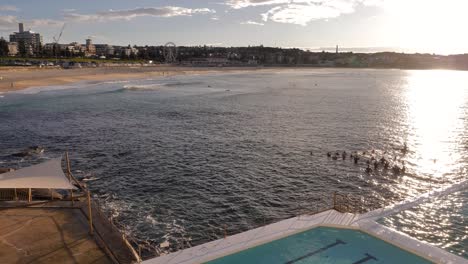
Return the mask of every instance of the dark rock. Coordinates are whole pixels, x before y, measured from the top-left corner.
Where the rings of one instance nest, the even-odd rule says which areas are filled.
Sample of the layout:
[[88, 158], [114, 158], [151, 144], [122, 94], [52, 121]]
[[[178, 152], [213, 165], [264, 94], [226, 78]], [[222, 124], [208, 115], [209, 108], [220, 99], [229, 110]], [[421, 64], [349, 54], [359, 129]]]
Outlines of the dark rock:
[[14, 171], [14, 169], [12, 168], [0, 168], [0, 174]]

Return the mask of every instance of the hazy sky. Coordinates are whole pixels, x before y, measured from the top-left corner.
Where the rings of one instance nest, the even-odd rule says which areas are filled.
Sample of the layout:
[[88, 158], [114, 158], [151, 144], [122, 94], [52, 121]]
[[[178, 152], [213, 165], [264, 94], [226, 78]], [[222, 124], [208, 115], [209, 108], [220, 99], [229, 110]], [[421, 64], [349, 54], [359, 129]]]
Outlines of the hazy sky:
[[45, 42], [51, 42], [54, 35], [58, 34], [62, 25], [67, 23], [60, 43], [66, 43], [74, 41], [82, 42], [90, 35], [95, 43], [157, 45], [172, 41], [179, 45], [204, 45], [239, 46], [256, 45], [309, 48], [331, 47], [338, 45], [344, 48], [394, 47], [398, 50], [443, 53], [468, 53], [468, 35], [467, 31], [468, 19], [468, 0], [215, 0], [175, 0], [169, 1], [154, 0], [0, 0], [0, 34], [7, 38], [11, 31], [17, 31], [17, 22], [23, 21], [26, 28], [43, 34]]

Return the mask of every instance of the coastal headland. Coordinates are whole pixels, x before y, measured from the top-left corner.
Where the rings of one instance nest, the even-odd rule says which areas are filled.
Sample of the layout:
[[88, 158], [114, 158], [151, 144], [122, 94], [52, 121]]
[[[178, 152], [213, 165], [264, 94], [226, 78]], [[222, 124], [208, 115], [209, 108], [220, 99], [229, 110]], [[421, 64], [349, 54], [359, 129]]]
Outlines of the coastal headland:
[[118, 66], [114, 67], [80, 68], [75, 69], [47, 68], [15, 67], [0, 67], [0, 93], [15, 91], [33, 87], [38, 87], [62, 85], [79, 82], [95, 82], [115, 80], [122, 80], [148, 78], [154, 78], [175, 75], [200, 74], [204, 74], [222, 72], [235, 72], [261, 70], [263, 68], [251, 67], [225, 67], [221, 68], [207, 67], [190, 67], [168, 66]]

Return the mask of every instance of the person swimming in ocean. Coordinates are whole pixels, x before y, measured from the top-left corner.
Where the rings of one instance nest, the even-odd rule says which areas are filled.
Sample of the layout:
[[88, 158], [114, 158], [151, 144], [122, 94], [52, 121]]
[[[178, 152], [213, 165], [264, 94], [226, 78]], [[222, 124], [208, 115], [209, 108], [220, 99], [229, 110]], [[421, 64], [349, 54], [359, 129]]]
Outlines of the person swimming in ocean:
[[385, 161], [383, 165], [384, 166], [384, 170], [388, 170], [389, 166], [389, 162], [387, 161]]
[[327, 152], [327, 157], [330, 158], [331, 156], [331, 152]]
[[359, 158], [356, 154], [354, 157], [354, 164], [358, 164]]
[[342, 159], [345, 160], [347, 156], [347, 155], [346, 151], [343, 151], [342, 155]]
[[372, 168], [371, 170], [370, 165], [368, 165], [365, 171], [367, 174], [373, 173], [372, 172]]
[[402, 151], [405, 155], [408, 151], [408, 147], [406, 142], [405, 141]]

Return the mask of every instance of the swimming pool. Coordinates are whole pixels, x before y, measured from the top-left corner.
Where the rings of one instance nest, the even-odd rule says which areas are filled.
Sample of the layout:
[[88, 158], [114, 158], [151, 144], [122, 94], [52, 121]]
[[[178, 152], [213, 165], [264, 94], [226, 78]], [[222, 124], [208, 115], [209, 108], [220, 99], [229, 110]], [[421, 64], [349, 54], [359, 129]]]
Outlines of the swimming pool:
[[207, 264], [232, 264], [236, 263], [275, 264], [297, 264], [314, 263], [353, 264], [394, 263], [404, 264], [407, 263], [415, 264], [424, 263], [432, 263], [422, 258], [388, 243], [357, 230], [342, 229], [323, 227], [319, 227], [277, 240], [230, 255], [207, 262]]

